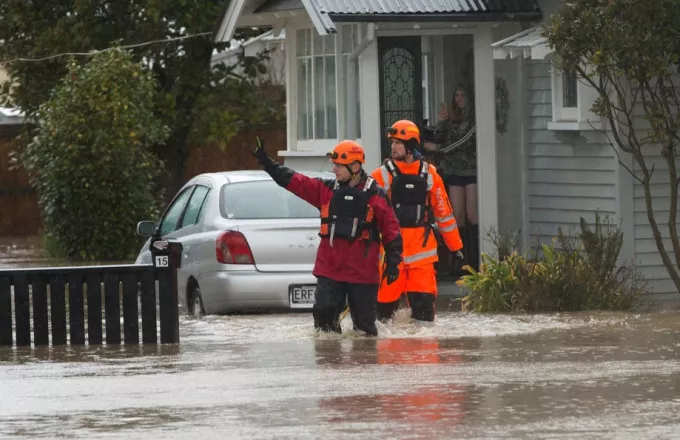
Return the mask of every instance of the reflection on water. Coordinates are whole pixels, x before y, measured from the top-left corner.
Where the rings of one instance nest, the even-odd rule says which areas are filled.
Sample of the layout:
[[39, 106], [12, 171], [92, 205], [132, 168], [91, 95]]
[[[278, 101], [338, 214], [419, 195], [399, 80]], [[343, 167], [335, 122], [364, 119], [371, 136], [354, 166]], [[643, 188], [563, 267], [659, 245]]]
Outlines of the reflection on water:
[[180, 344], [169, 344], [167, 345], [141, 345], [137, 346], [131, 345], [109, 346], [65, 346], [49, 347], [39, 346], [35, 348], [28, 348], [22, 347], [4, 352], [0, 351], [0, 367], [3, 363], [20, 364], [35, 362], [50, 362], [87, 363], [105, 359], [110, 361], [121, 360], [125, 361], [131, 358], [142, 356], [147, 358], [158, 356], [164, 359], [168, 356], [180, 354]]
[[[377, 424], [387, 437], [417, 436], [433, 430], [438, 424], [446, 428], [443, 433], [462, 423], [467, 413], [473, 410], [471, 396], [475, 392], [474, 387], [452, 383], [431, 385], [427, 383], [431, 372], [427, 367], [437, 364], [461, 364], [472, 360], [465, 355], [466, 348], [480, 348], [479, 340], [441, 340], [431, 338], [404, 338], [349, 341], [349, 350], [343, 350], [342, 341], [318, 341], [315, 345], [319, 365], [375, 364], [388, 367], [383, 374], [393, 376], [398, 385], [403, 369], [408, 376], [406, 383], [415, 385], [391, 391], [325, 398], [318, 404], [328, 423], [338, 424], [349, 423]], [[344, 356], [339, 359], [335, 355], [343, 352]], [[386, 428], [395, 424], [398, 428]]]
[[402, 311], [394, 323], [380, 328], [379, 338], [367, 339], [351, 331], [351, 321], [343, 321], [344, 335], [313, 335], [309, 314], [229, 316], [182, 320], [180, 345], [0, 349], [0, 438], [115, 438], [178, 439], [182, 438], [329, 439], [401, 438], [409, 439], [490, 438], [594, 438], [631, 439], [678, 438], [680, 397], [680, 321], [677, 313], [633, 314], [600, 313], [539, 316], [480, 316], [458, 313], [442, 313], [434, 324], [425, 326], [412, 323]]

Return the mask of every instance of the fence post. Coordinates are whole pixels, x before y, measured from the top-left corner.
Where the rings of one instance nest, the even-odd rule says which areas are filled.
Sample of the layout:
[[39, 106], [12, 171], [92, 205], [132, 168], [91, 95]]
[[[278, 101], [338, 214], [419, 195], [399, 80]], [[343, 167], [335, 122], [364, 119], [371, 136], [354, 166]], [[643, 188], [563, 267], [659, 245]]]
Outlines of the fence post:
[[179, 343], [179, 321], [178, 298], [177, 271], [181, 265], [181, 258], [183, 247], [180, 242], [172, 240], [152, 240], [150, 248], [154, 270], [158, 281], [159, 291], [160, 337], [161, 344], [170, 343]]

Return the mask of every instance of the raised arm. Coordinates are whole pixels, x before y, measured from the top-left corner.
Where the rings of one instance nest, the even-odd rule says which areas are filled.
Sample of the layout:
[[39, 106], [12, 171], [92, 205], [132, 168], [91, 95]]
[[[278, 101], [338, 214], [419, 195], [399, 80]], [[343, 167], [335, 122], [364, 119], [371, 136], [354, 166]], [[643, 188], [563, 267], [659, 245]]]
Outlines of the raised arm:
[[332, 193], [332, 186], [333, 182], [315, 178], [308, 177], [280, 164], [274, 160], [267, 156], [263, 142], [258, 136], [257, 141], [257, 147], [253, 155], [258, 158], [258, 162], [277, 184], [319, 209], [324, 202], [330, 197], [329, 193]]

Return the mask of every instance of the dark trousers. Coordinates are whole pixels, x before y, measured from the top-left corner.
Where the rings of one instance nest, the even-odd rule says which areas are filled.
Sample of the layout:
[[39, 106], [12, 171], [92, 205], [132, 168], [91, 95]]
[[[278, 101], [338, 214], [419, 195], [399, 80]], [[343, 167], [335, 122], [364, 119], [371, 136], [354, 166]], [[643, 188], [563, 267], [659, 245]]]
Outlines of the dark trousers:
[[377, 336], [376, 318], [376, 308], [378, 289], [378, 284], [356, 284], [336, 281], [323, 277], [318, 277], [315, 299], [315, 303], [313, 307], [314, 325], [317, 330], [328, 332], [342, 333], [339, 320], [339, 316], [348, 302], [354, 330], [362, 331], [372, 336]]
[[[406, 292], [406, 294], [411, 311], [411, 318], [417, 320], [430, 322], [434, 321], [435, 313], [435, 295], [430, 293], [416, 292]], [[378, 303], [377, 312], [378, 321], [384, 322], [392, 319], [399, 307], [399, 300], [389, 303]]]

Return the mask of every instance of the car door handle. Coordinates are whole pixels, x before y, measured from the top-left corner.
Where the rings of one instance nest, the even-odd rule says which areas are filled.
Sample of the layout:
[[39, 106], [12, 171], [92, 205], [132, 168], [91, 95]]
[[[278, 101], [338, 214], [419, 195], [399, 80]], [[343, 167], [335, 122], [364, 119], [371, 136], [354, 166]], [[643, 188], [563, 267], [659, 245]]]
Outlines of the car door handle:
[[191, 247], [189, 244], [188, 246], [184, 247], [184, 257], [187, 258], [188, 258], [190, 249]]

